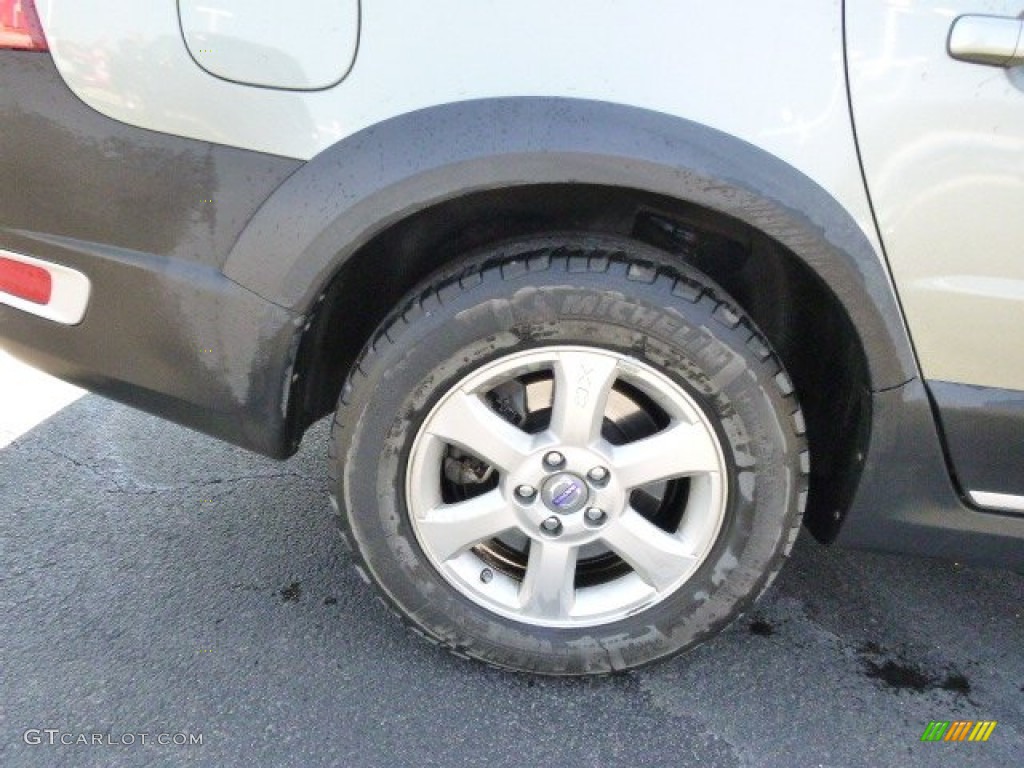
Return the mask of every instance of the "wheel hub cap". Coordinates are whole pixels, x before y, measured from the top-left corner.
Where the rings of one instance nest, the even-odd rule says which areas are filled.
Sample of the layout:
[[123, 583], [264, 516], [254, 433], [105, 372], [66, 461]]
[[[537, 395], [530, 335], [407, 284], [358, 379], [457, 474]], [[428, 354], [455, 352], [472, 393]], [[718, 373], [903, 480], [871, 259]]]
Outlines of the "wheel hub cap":
[[561, 472], [549, 478], [545, 483], [542, 489], [542, 499], [547, 508], [553, 512], [563, 515], [570, 515], [580, 510], [587, 505], [590, 495], [586, 482], [580, 477], [568, 472]]

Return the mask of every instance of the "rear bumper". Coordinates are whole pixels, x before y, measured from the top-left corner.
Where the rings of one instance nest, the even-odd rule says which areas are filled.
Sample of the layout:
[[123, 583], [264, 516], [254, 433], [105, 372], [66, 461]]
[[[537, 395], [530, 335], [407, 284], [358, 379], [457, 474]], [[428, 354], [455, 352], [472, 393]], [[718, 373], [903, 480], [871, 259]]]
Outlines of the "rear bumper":
[[284, 457], [295, 450], [288, 428], [288, 385], [303, 318], [262, 298], [225, 277], [221, 271], [228, 252], [257, 209], [301, 162], [132, 128], [103, 116], [81, 102], [64, 84], [47, 54], [0, 51], [0, 189], [0, 249], [67, 267], [89, 278], [90, 291], [84, 317], [71, 326], [0, 303], [0, 347], [33, 366], [106, 396], [270, 456]]
[[212, 268], [81, 242], [3, 233], [5, 247], [70, 266], [89, 276], [93, 293], [81, 324], [64, 325], [0, 304], [0, 347], [35, 367], [100, 394], [269, 456], [282, 458], [295, 451], [288, 429], [287, 398], [293, 361], [303, 323], [300, 318], [242, 288]]

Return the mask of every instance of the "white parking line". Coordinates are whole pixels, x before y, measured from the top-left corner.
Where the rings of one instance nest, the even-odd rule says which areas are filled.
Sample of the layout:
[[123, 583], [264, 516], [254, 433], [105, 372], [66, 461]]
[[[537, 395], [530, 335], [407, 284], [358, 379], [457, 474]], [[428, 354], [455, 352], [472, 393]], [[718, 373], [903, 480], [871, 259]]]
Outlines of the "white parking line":
[[86, 391], [66, 383], [34, 369], [14, 359], [4, 351], [0, 350], [0, 450], [16, 439], [86, 394]]

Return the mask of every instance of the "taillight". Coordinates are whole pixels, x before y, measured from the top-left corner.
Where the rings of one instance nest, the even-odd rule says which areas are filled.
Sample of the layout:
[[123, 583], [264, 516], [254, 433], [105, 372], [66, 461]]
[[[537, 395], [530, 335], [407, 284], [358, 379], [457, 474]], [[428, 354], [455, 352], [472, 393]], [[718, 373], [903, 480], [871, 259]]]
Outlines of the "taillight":
[[47, 51], [48, 47], [35, 7], [35, 0], [0, 0], [0, 49], [6, 48], [35, 51]]
[[0, 291], [21, 299], [38, 304], [45, 305], [49, 303], [51, 299], [53, 283], [51, 275], [46, 269], [0, 257]]

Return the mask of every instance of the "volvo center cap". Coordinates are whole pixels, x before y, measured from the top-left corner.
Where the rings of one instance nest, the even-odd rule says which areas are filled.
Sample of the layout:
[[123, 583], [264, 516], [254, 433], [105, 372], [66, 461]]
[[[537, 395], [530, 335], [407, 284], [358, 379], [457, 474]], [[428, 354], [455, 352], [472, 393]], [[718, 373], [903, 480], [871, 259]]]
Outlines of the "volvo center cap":
[[562, 472], [552, 476], [544, 484], [542, 490], [542, 499], [544, 503], [551, 511], [564, 515], [571, 514], [580, 510], [587, 504], [589, 497], [589, 490], [584, 480], [576, 475]]

